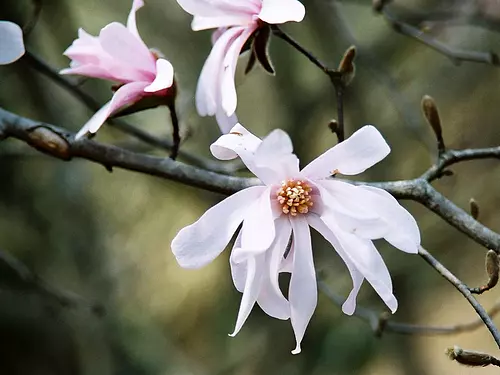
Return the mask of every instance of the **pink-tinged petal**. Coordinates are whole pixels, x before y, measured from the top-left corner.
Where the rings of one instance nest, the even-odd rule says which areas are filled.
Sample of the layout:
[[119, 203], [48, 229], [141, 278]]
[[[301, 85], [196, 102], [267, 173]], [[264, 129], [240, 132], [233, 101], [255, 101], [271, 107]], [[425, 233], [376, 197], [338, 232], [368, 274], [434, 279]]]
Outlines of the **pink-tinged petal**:
[[269, 249], [275, 238], [275, 229], [273, 213], [271, 209], [270, 192], [270, 188], [266, 188], [258, 200], [252, 202], [244, 220], [241, 232], [241, 245], [238, 249], [234, 249], [232, 255], [233, 260], [238, 263], [242, 262], [249, 257], [253, 257], [264, 252]]
[[233, 27], [224, 32], [217, 40], [212, 49], [203, 67], [198, 81], [196, 93], [196, 104], [197, 110], [200, 116], [214, 115], [219, 107], [221, 106], [220, 89], [221, 72], [223, 68], [223, 64], [226, 53], [230, 46], [234, 41], [245, 29], [241, 27]]
[[174, 254], [181, 267], [188, 268], [199, 268], [207, 264], [217, 257], [225, 248], [238, 227], [244, 219], [248, 212], [250, 202], [254, 202], [267, 188], [260, 186], [248, 188], [238, 192], [227, 198], [204, 213], [198, 221], [180, 230], [172, 242], [171, 247]]
[[305, 8], [303, 4], [297, 0], [262, 0], [262, 8], [259, 14], [261, 20], [270, 24], [279, 24], [291, 21], [299, 22], [302, 21], [305, 15]]
[[116, 76], [108, 71], [109, 70], [96, 65], [84, 65], [78, 66], [78, 65], [73, 67], [62, 69], [58, 74], [66, 75], [70, 74], [75, 75], [80, 75], [88, 77], [104, 79], [113, 81], [116, 80]]
[[279, 286], [279, 278], [280, 268], [284, 259], [284, 255], [291, 235], [291, 227], [288, 218], [281, 218], [275, 221], [276, 229], [276, 239], [272, 246], [266, 254], [266, 269], [263, 275], [263, 279], [260, 293], [257, 300], [259, 305], [265, 313], [275, 318], [285, 320], [290, 318], [290, 306], [288, 301], [283, 295]]
[[177, 0], [178, 4], [187, 12], [195, 16], [210, 17], [239, 16], [258, 14], [260, 8], [258, 2], [245, 0], [246, 1], [220, 0]]
[[309, 227], [305, 217], [300, 216], [290, 219], [293, 232], [294, 250], [294, 258], [293, 269], [289, 289], [289, 299], [291, 310], [291, 321], [297, 344], [291, 354], [297, 354], [301, 352], [301, 342], [308, 324], [313, 314], [317, 304], [317, 294], [316, 275], [314, 265]]
[[417, 254], [421, 239], [419, 229], [416, 221], [410, 213], [403, 207], [399, 203], [393, 196], [384, 190], [373, 187], [365, 186], [356, 187], [365, 194], [371, 198], [368, 200], [369, 208], [377, 212], [390, 226], [390, 231], [384, 237], [391, 245], [407, 253]]
[[241, 247], [241, 238], [242, 234], [240, 230], [237, 236], [232, 249], [230, 257], [230, 265], [233, 282], [236, 288], [239, 292], [243, 293], [247, 275], [247, 260], [238, 262], [234, 259], [238, 257], [238, 252]]
[[262, 168], [267, 168], [271, 169], [276, 183], [291, 177], [297, 176], [299, 172], [299, 161], [297, 157], [293, 152], [293, 146], [290, 138], [286, 132], [280, 129], [274, 129], [269, 135], [265, 137], [255, 153], [255, 161], [256, 165]]
[[323, 210], [327, 210], [336, 217], [338, 223], [341, 229], [345, 231], [366, 239], [379, 239], [385, 237], [391, 230], [390, 226], [381, 216], [376, 210], [372, 209], [371, 196], [353, 185], [341, 181], [331, 180], [319, 180], [315, 184], [321, 194], [321, 199], [323, 206]]
[[237, 124], [231, 128], [228, 134], [225, 134], [220, 137], [210, 146], [210, 150], [213, 156], [220, 160], [229, 160], [237, 158], [239, 156], [237, 150], [243, 150], [253, 154], [262, 142], [262, 140], [249, 131], [240, 124]]
[[228, 116], [232, 115], [236, 110], [237, 104], [237, 96], [234, 78], [237, 64], [240, 53], [243, 46], [252, 33], [256, 30], [257, 25], [251, 25], [243, 30], [243, 31], [232, 43], [229, 47], [223, 61], [223, 66], [221, 67], [220, 86], [220, 94], [222, 102], [222, 107]]
[[358, 130], [349, 138], [333, 147], [314, 160], [301, 171], [303, 175], [314, 180], [327, 177], [334, 173], [340, 172], [345, 175], [354, 175], [359, 174], [380, 161], [389, 154], [390, 149], [386, 142], [378, 130], [371, 125], [367, 125]]
[[[373, 244], [371, 240], [363, 239], [350, 233], [346, 232], [341, 229], [333, 216], [327, 214], [320, 217], [325, 224], [335, 235], [340, 245], [344, 250], [347, 256], [355, 266], [363, 275], [372, 286], [380, 297], [393, 313], [397, 310], [397, 301], [393, 294], [392, 281], [388, 270], [381, 256]], [[335, 249], [339, 252], [338, 248]]]
[[[220, 104], [217, 108], [215, 115], [216, 121], [219, 126], [220, 129], [223, 134], [230, 132], [232, 128], [238, 124], [238, 119], [235, 113], [229, 116], [227, 116], [225, 112], [222, 108]], [[235, 157], [237, 157], [236, 153], [235, 155], [234, 153]]]
[[96, 133], [109, 116], [110, 116], [119, 109], [125, 106], [133, 103], [140, 99], [144, 94], [144, 88], [149, 84], [146, 82], [133, 82], [122, 86], [114, 93], [112, 100], [100, 109], [82, 128], [76, 135], [75, 140], [80, 138], [89, 132], [92, 133]]
[[168, 61], [164, 59], [158, 59], [156, 62], [156, 77], [152, 83], [143, 90], [146, 92], [152, 92], [152, 93], [166, 89], [172, 86], [174, 79], [174, 70], [172, 64]]
[[257, 256], [248, 258], [247, 263], [247, 271], [245, 285], [236, 324], [233, 333], [229, 335], [233, 337], [239, 332], [249, 315], [255, 303], [260, 292], [265, 261], [265, 254], [261, 254]]
[[125, 26], [117, 22], [113, 22], [102, 29], [99, 36], [99, 40], [104, 50], [105, 51], [116, 59], [140, 71], [150, 73], [154, 77], [156, 68], [155, 59], [145, 44], [134, 36]]
[[220, 159], [226, 160], [232, 158], [236, 154], [238, 155], [249, 170], [253, 173], [266, 185], [271, 185], [277, 181], [277, 171], [272, 167], [272, 163], [269, 165], [257, 165], [255, 161], [255, 153], [257, 148], [262, 142], [261, 140], [249, 132], [242, 126], [238, 124], [227, 134], [222, 135], [215, 143], [210, 146], [213, 155]]
[[235, 26], [248, 26], [254, 22], [253, 16], [250, 14], [247, 15], [245, 14], [244, 15], [224, 16], [212, 17], [194, 16], [193, 20], [191, 24], [192, 30], [197, 31], [216, 28]]
[[142, 41], [142, 40], [138, 32], [136, 21], [136, 13], [140, 8], [144, 6], [144, 1], [142, 0], [133, 0], [133, 4], [127, 20], [127, 27], [130, 32], [140, 40]]
[[312, 214], [307, 216], [307, 220], [310, 226], [322, 235], [332, 245], [346, 265], [350, 274], [353, 283], [353, 287], [342, 307], [343, 312], [348, 315], [352, 315], [355, 311], [356, 305], [356, 299], [363, 282], [364, 278], [361, 272], [356, 267], [347, 254], [347, 252], [341, 245], [334, 234], [317, 215]]
[[16, 24], [12, 22], [6, 21], [0, 21], [0, 65], [4, 65], [9, 64], [17, 60], [24, 55], [25, 51], [22, 29]]

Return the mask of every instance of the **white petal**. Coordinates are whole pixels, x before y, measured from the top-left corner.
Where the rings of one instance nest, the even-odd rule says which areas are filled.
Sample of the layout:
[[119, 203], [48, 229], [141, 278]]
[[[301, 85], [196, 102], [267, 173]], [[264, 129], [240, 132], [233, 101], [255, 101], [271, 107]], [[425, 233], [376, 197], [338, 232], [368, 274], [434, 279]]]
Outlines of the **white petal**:
[[345, 314], [350, 315], [354, 313], [356, 306], [356, 299], [363, 282], [364, 278], [361, 272], [356, 267], [347, 254], [347, 251], [343, 248], [333, 232], [330, 230], [318, 216], [314, 214], [307, 215], [307, 220], [310, 226], [320, 233], [328, 242], [330, 242], [346, 265], [350, 274], [353, 283], [353, 287], [348, 297], [342, 306], [342, 309]]
[[262, 0], [262, 8], [259, 17], [261, 20], [270, 24], [279, 24], [291, 21], [299, 22], [302, 21], [305, 15], [305, 9], [303, 4], [297, 0]]
[[229, 335], [233, 337], [239, 332], [249, 315], [256, 301], [261, 288], [263, 271], [265, 260], [265, 254], [260, 254], [259, 256], [247, 258], [247, 269], [246, 280], [236, 324], [233, 333]]
[[402, 206], [398, 202], [393, 196], [384, 190], [368, 186], [358, 186], [357, 189], [366, 193], [371, 193], [369, 202], [370, 208], [377, 212], [390, 226], [390, 231], [384, 238], [395, 247], [408, 253], [417, 254], [421, 239], [419, 229], [417, 223], [411, 214]]
[[174, 70], [172, 65], [169, 61], [160, 58], [156, 62], [156, 77], [154, 81], [148, 86], [143, 90], [146, 92], [155, 92], [163, 90], [168, 88], [172, 86], [174, 78]]
[[294, 259], [293, 270], [290, 282], [289, 293], [289, 300], [291, 308], [291, 321], [297, 344], [296, 348], [292, 352], [292, 354], [297, 354], [301, 352], [301, 342], [308, 324], [313, 314], [317, 304], [317, 294], [316, 275], [313, 260], [310, 233], [308, 224], [304, 217], [298, 216], [290, 220], [293, 232], [294, 250]]
[[6, 21], [0, 21], [0, 65], [4, 65], [9, 64], [19, 59], [25, 52], [22, 29], [16, 24], [12, 22]]
[[363, 275], [372, 286], [393, 313], [397, 310], [397, 301], [393, 294], [392, 287], [392, 281], [388, 270], [381, 256], [370, 240], [363, 239], [340, 229], [333, 216], [328, 214], [320, 217], [325, 224], [335, 235], [340, 245], [345, 251], [347, 256], [355, 266]]
[[257, 25], [251, 25], [245, 28], [241, 34], [234, 40], [227, 50], [226, 54], [223, 61], [223, 66], [221, 67], [220, 86], [220, 94], [222, 102], [222, 107], [228, 116], [232, 115], [236, 111], [237, 103], [237, 96], [234, 78], [237, 64], [240, 53], [243, 46], [252, 33], [256, 30]]
[[260, 292], [257, 301], [262, 310], [267, 314], [278, 319], [287, 320], [290, 316], [290, 306], [288, 301], [283, 295], [279, 286], [279, 279], [280, 267], [284, 259], [284, 255], [291, 235], [291, 227], [288, 218], [281, 218], [275, 221], [276, 225], [276, 239], [272, 246], [266, 254], [266, 269], [263, 276], [263, 280]]
[[375, 127], [368, 125], [358, 130], [349, 138], [333, 147], [314, 160], [301, 171], [303, 175], [314, 180], [327, 177], [336, 172], [346, 175], [354, 175], [359, 174], [380, 161], [391, 152], [389, 147], [380, 133]]
[[274, 218], [271, 209], [270, 188], [267, 188], [261, 195], [257, 201], [253, 202], [245, 217], [241, 231], [241, 248], [233, 252], [235, 262], [240, 262], [250, 256], [254, 256], [269, 249], [275, 238], [275, 229]]
[[252, 15], [236, 15], [232, 16], [212, 17], [195, 16], [191, 24], [192, 30], [197, 31], [214, 28], [234, 26], [246, 26], [250, 25], [253, 21]]
[[[218, 105], [215, 114], [216, 121], [223, 135], [224, 134], [229, 133], [233, 127], [237, 125], [239, 121], [235, 113], [230, 116], [227, 116], [221, 105]], [[232, 153], [236, 156], [229, 159], [237, 158], [237, 154]], [[259, 141], [260, 143], [260, 138]]]
[[243, 0], [236, 1], [232, 0], [177, 0], [178, 4], [187, 12], [195, 16], [210, 17], [242, 16], [256, 14], [259, 10], [259, 1]]
[[234, 150], [245, 150], [253, 154], [262, 142], [262, 140], [249, 131], [240, 124], [236, 124], [233, 128], [230, 129], [229, 133], [221, 136], [210, 146], [210, 151], [214, 157], [220, 160], [229, 160], [237, 158], [239, 154]]
[[254, 201], [267, 189], [261, 186], [256, 186], [245, 189], [234, 194], [213, 207], [203, 214], [198, 221], [182, 229], [173, 240], [171, 246], [174, 254], [179, 264], [185, 268], [199, 268], [207, 264], [217, 257], [224, 250], [237, 228], [245, 218], [249, 208]]
[[144, 1], [142, 0], [133, 0], [133, 4], [127, 20], [127, 27], [131, 33], [141, 40], [142, 42], [142, 40], [138, 32], [136, 21], [136, 13], [140, 8], [144, 6]]
[[230, 259], [230, 264], [231, 272], [233, 283], [238, 291], [242, 293], [243, 292], [247, 275], [247, 260], [240, 262], [235, 261], [235, 254], [237, 258], [237, 254], [241, 246], [241, 236], [242, 234], [240, 230], [235, 241], [231, 252]]
[[211, 51], [203, 66], [197, 86], [196, 95], [196, 104], [197, 110], [200, 116], [214, 115], [219, 107], [222, 105], [220, 96], [220, 92], [223, 66], [224, 59], [229, 48], [237, 37], [246, 29], [242, 27], [233, 27], [222, 33], [213, 46]]
[[331, 180], [321, 180], [316, 182], [316, 186], [321, 193], [321, 200], [323, 205], [323, 209], [329, 211], [336, 217], [336, 221], [343, 230], [366, 239], [377, 239], [385, 237], [390, 231], [390, 227], [377, 211], [373, 209], [371, 202], [372, 194], [368, 194], [353, 185], [341, 181]]

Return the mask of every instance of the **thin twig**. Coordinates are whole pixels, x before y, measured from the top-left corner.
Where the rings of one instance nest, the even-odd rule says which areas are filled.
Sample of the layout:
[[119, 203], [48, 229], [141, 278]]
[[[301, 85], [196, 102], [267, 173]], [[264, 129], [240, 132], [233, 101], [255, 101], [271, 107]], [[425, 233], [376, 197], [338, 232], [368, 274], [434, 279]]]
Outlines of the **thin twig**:
[[170, 159], [174, 160], [176, 159], [179, 152], [179, 148], [181, 141], [180, 135], [179, 122], [176, 110], [175, 104], [173, 101], [169, 106], [168, 105], [173, 129], [172, 134], [173, 143], [172, 148], [170, 155]]
[[[483, 326], [483, 320], [479, 318], [466, 323], [462, 323], [454, 325], [442, 326], [438, 326], [420, 325], [408, 323], [396, 322], [388, 320], [383, 324], [380, 323], [381, 319], [385, 319], [382, 313], [358, 305], [353, 315], [370, 324], [373, 330], [378, 333], [388, 332], [396, 334], [409, 335], [453, 335], [472, 331]], [[318, 286], [322, 293], [337, 306], [342, 306], [344, 299], [340, 296], [332, 292], [328, 286], [323, 280], [318, 280]], [[488, 311], [488, 314], [491, 318], [500, 312], [500, 301], [497, 301]], [[377, 332], [378, 327], [383, 326], [383, 332]]]
[[470, 51], [455, 49], [442, 42], [439, 41], [429, 35], [425, 32], [417, 28], [398, 19], [386, 6], [382, 6], [379, 12], [383, 15], [396, 32], [411, 37], [429, 47], [446, 56], [451, 59], [453, 63], [458, 64], [463, 61], [490, 64], [496, 66], [500, 66], [500, 59], [496, 53], [490, 52], [484, 52]]
[[426, 250], [422, 246], [419, 249], [419, 255], [433, 268], [442, 276], [447, 280], [464, 296], [474, 309], [486, 326], [490, 332], [498, 347], [500, 348], [500, 333], [488, 314], [471, 293], [468, 287], [437, 260]]

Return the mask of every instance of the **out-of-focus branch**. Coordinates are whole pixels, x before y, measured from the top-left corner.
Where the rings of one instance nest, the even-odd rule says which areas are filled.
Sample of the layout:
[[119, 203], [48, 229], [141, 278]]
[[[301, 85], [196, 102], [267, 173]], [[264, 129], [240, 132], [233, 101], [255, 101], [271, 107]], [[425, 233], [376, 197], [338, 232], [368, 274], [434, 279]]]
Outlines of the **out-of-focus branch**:
[[500, 333], [494, 324], [490, 316], [470, 292], [469, 287], [460, 280], [438, 261], [426, 250], [422, 246], [419, 249], [419, 255], [433, 268], [455, 287], [471, 305], [479, 316], [490, 332], [498, 346], [500, 349]]
[[[378, 335], [388, 332], [396, 334], [411, 335], [453, 335], [472, 331], [483, 326], [483, 320], [479, 318], [466, 323], [462, 323], [454, 325], [440, 326], [417, 325], [409, 323], [395, 322], [389, 319], [390, 316], [384, 312], [378, 312], [358, 305], [353, 315], [369, 323], [373, 331]], [[332, 292], [326, 283], [320, 280], [318, 286], [325, 296], [335, 304], [341, 307], [344, 302], [344, 298]], [[493, 317], [500, 312], [500, 301], [497, 301], [487, 312], [490, 317]]]
[[0, 286], [8, 288], [26, 291], [33, 291], [58, 302], [61, 306], [71, 308], [86, 308], [92, 313], [100, 316], [105, 313], [104, 307], [99, 304], [91, 303], [82, 297], [74, 293], [56, 288], [48, 284], [31, 271], [22, 263], [6, 252], [0, 250]]
[[[101, 105], [90, 95], [84, 92], [79, 86], [68, 79], [62, 76], [54, 69], [47, 64], [41, 59], [29, 51], [27, 51], [22, 59], [29, 64], [37, 71], [46, 76], [62, 87], [69, 91], [89, 109], [94, 112], [100, 109]], [[107, 120], [108, 124], [133, 137], [156, 148], [171, 152], [173, 151], [173, 142], [167, 139], [162, 139], [129, 124], [123, 120], [111, 118]], [[241, 169], [241, 162], [234, 162], [224, 163], [204, 158], [186, 151], [180, 150], [178, 156], [187, 162], [215, 172], [228, 174], [232, 174]]]
[[458, 64], [464, 61], [489, 64], [496, 66], [500, 66], [500, 59], [496, 53], [490, 52], [480, 52], [455, 49], [442, 42], [437, 40], [425, 32], [397, 18], [397, 16], [388, 8], [387, 1], [381, 0], [375, 2], [375, 10], [384, 16], [386, 20], [396, 32], [410, 37], [437, 51], [451, 59], [453, 63]]

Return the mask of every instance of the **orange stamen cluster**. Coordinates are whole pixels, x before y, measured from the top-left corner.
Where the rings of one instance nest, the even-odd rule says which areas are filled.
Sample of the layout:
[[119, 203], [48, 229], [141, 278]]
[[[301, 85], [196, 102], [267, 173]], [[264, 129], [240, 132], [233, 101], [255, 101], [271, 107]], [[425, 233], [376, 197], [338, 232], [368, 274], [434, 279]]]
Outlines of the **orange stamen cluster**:
[[289, 214], [296, 217], [299, 214], [306, 214], [313, 205], [312, 197], [309, 195], [312, 189], [307, 182], [296, 180], [290, 180], [281, 182], [281, 186], [276, 193], [278, 202], [282, 207], [282, 212], [285, 214]]

